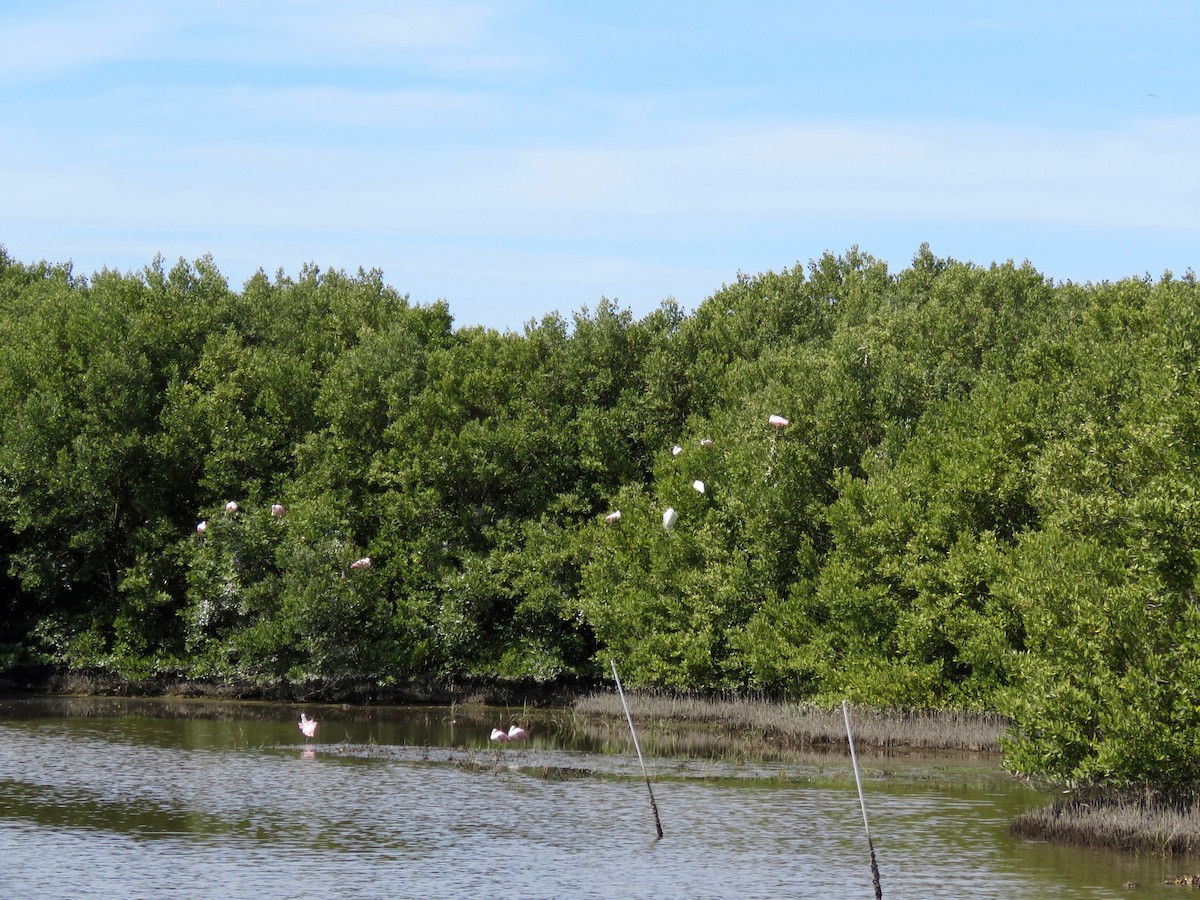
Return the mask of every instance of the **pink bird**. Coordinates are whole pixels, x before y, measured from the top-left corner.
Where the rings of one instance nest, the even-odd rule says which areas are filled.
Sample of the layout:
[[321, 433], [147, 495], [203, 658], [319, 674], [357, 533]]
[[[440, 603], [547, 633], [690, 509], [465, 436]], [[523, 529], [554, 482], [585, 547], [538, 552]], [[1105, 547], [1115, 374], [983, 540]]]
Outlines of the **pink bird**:
[[225, 508], [225, 512], [228, 514], [232, 514], [238, 511], [239, 506], [235, 501], [231, 500], [226, 503]]
[[200, 521], [196, 527], [197, 534], [202, 536], [207, 530], [207, 521]]
[[370, 568], [372, 563], [370, 557], [363, 557], [350, 564], [350, 568], [356, 570], [361, 570]]
[[510, 727], [508, 734], [509, 740], [515, 741], [524, 740], [527, 738], [527, 734], [526, 730], [515, 724]]
[[286, 509], [282, 504], [276, 503], [271, 506], [271, 515], [277, 517], [284, 517], [286, 514]]
[[490, 740], [500, 743], [505, 743], [511, 740], [509, 733], [495, 727], [490, 734]]
[[778, 430], [785, 428], [789, 425], [789, 420], [782, 416], [773, 414], [769, 418], [769, 424]]
[[303, 712], [301, 714], [298, 726], [307, 741], [315, 736], [318, 723], [316, 719], [310, 719]]

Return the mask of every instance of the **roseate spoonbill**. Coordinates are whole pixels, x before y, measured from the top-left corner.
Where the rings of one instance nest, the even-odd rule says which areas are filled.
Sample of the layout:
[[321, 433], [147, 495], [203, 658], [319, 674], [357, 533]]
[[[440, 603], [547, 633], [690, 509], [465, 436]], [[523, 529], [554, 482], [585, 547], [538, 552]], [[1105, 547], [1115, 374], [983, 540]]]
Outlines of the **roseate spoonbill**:
[[232, 514], [238, 511], [239, 505], [235, 501], [231, 500], [226, 503], [225, 508], [225, 512], [228, 514]]
[[789, 420], [782, 416], [774, 414], [770, 416], [768, 421], [770, 425], [778, 430], [785, 428], [789, 425]]
[[708, 438], [704, 438], [699, 441], [700, 446], [706, 448], [710, 448], [714, 445], [712, 439]]
[[197, 524], [196, 529], [197, 534], [202, 536], [206, 532], [207, 528], [207, 522], [202, 520]]
[[692, 485], [695, 490], [701, 495], [705, 494], [706, 488], [704, 482], [701, 480], [695, 480]]
[[671, 531], [675, 525], [678, 517], [676, 511], [669, 506], [664, 513], [662, 521], [664, 530]]
[[526, 730], [515, 724], [510, 727], [508, 734], [509, 740], [514, 741], [526, 740], [527, 734]]
[[489, 738], [492, 741], [500, 743], [505, 743], [511, 740], [509, 733], [495, 727], [491, 732]]
[[678, 445], [674, 445], [671, 451], [673, 456], [679, 456], [683, 452], [682, 447]]
[[271, 506], [271, 516], [283, 518], [282, 517], [286, 516], [286, 509], [281, 503], [276, 503]]
[[606, 515], [604, 520], [606, 524], [613, 525], [620, 521], [622, 517], [620, 510], [616, 510]]
[[305, 737], [306, 742], [315, 736], [318, 723], [316, 719], [309, 719], [306, 714], [301, 713], [298, 727]]
[[372, 564], [370, 557], [363, 557], [350, 564], [350, 568], [354, 570], [362, 570], [370, 568]]

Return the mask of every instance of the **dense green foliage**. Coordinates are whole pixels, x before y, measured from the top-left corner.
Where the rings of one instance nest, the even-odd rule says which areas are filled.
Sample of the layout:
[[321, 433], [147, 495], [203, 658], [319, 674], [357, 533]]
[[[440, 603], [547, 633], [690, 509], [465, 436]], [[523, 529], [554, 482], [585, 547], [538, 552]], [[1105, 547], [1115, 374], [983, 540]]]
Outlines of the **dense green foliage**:
[[[640, 321], [613, 304], [529, 323], [521, 333], [455, 327], [446, 305], [413, 306], [373, 272], [303, 270], [297, 277], [257, 275], [236, 292], [208, 260], [79, 278], [67, 266], [21, 264], [0, 253], [0, 662], [42, 661], [142, 675], [160, 672], [267, 680], [469, 673], [541, 678], [600, 673], [614, 656], [630, 684], [694, 690], [755, 690], [782, 697], [896, 706], [1001, 709], [1017, 723], [1006, 754], [1013, 769], [1063, 781], [1178, 784], [1200, 778], [1200, 291], [1192, 277], [1056, 286], [1027, 264], [982, 267], [934, 257], [925, 246], [899, 275], [857, 249], [781, 272], [739, 277], [686, 315], [670, 300]], [[662, 527], [667, 506], [679, 514], [673, 530]], [[772, 413], [791, 420], [781, 431], [767, 425]]]

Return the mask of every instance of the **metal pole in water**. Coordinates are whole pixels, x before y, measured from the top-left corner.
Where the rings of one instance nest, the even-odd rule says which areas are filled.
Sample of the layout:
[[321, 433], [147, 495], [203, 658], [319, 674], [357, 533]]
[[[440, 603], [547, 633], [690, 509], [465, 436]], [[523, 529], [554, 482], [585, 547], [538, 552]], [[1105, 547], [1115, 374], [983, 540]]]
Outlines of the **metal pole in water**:
[[623, 689], [617, 671], [615, 660], [610, 659], [610, 663], [618, 691], [631, 733], [632, 738], [649, 794], [649, 800], [653, 815], [658, 839], [663, 838], [663, 832], [658, 811], [648, 775], [644, 762], [630, 712], [624, 696]]
[[882, 894], [879, 871], [870, 834], [865, 803], [857, 761], [851, 726], [851, 722], [848, 701], [843, 700], [842, 706], [846, 727], [850, 751], [864, 823], [864, 828], [868, 843], [874, 890], [876, 900], [882, 900]]

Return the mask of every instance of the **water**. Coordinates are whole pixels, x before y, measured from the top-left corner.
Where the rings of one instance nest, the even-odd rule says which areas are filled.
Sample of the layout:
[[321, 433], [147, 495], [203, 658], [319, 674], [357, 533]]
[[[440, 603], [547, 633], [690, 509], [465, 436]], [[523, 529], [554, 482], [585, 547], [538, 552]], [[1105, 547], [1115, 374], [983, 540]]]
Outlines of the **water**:
[[[657, 842], [646, 788], [635, 758], [617, 732], [579, 732], [563, 716], [521, 720], [532, 732], [528, 743], [497, 749], [486, 740], [490, 727], [515, 721], [512, 710], [305, 708], [321, 722], [316, 742], [307, 748], [296, 726], [299, 708], [257, 704], [0, 697], [0, 897], [39, 898], [527, 897], [544, 898], [871, 897], [873, 892], [863, 821], [848, 759], [838, 756], [757, 766], [655, 756], [653, 738], [643, 744], [666, 837]], [[1088, 898], [1130, 896], [1123, 883], [1140, 882], [1136, 896], [1177, 896], [1181, 888], [1162, 885], [1164, 877], [1200, 870], [1200, 862], [1101, 853], [1015, 840], [1005, 834], [1012, 815], [1042, 799], [999, 775], [992, 765], [863, 759], [868, 812], [885, 897]]]

